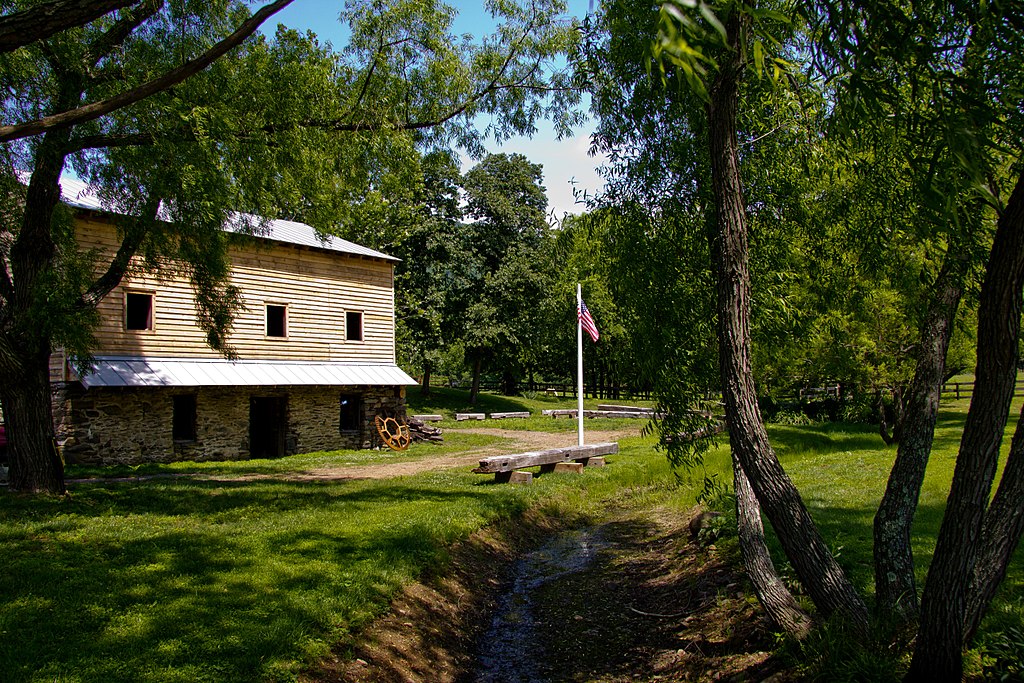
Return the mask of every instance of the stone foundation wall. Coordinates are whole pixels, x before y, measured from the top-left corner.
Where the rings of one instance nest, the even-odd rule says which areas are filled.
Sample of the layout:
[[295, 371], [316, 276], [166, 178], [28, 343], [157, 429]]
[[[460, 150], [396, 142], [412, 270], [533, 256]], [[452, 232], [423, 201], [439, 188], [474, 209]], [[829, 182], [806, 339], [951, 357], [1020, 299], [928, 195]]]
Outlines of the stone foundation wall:
[[[58, 443], [67, 462], [105, 465], [188, 460], [238, 460], [250, 458], [250, 398], [275, 396], [286, 398], [284, 455], [327, 450], [369, 448], [381, 444], [374, 423], [375, 416], [382, 413], [405, 417], [405, 387], [294, 387], [96, 388], [85, 390], [78, 382], [54, 385], [54, 417]], [[186, 442], [173, 440], [173, 396], [190, 393], [196, 396], [196, 440]], [[360, 429], [341, 432], [340, 427], [340, 398], [342, 394], [361, 396]]]

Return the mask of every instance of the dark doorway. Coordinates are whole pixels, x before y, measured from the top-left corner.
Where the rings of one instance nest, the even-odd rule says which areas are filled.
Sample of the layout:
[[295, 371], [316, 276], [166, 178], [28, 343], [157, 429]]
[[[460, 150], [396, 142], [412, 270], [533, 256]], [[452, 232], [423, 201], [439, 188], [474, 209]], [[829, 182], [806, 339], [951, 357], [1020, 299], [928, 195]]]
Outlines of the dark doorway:
[[250, 397], [250, 423], [249, 428], [250, 458], [270, 458], [281, 457], [285, 455], [285, 447], [287, 427], [287, 409], [288, 401], [287, 397]]

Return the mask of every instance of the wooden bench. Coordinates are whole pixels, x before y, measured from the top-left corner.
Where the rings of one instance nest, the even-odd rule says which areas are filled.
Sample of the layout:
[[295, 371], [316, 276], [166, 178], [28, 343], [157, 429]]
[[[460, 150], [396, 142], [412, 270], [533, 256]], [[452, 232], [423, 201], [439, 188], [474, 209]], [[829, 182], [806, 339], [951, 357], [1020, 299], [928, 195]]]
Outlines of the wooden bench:
[[[639, 419], [649, 419], [652, 417], [663, 417], [663, 414], [657, 414], [652, 411], [646, 411], [642, 410], [636, 411], [589, 410], [584, 410], [583, 414], [585, 418], [616, 418]], [[543, 415], [555, 418], [566, 416], [573, 418], [577, 417], [577, 409], [546, 409], [541, 411]]]
[[605, 464], [601, 456], [618, 453], [618, 444], [613, 442], [566, 447], [483, 458], [472, 472], [480, 474], [495, 474], [495, 482], [506, 483], [510, 481], [514, 472], [527, 467], [541, 466], [541, 473], [554, 472], [559, 464], [577, 463], [583, 466], [597, 466]]
[[518, 412], [505, 412], [489, 413], [489, 419], [523, 418], [529, 418], [531, 414], [527, 411], [520, 411]]
[[439, 414], [425, 414], [421, 415], [412, 415], [411, 418], [419, 420], [423, 422], [432, 422], [439, 421], [443, 420], [443, 416]]
[[456, 421], [473, 420], [484, 420], [486, 416], [484, 413], [456, 413], [455, 416]]

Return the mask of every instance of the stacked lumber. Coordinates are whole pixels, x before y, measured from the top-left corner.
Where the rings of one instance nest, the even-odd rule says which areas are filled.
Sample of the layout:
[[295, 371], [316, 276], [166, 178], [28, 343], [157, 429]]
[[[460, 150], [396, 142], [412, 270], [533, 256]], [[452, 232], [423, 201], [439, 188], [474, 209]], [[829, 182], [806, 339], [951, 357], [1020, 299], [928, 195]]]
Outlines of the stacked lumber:
[[411, 416], [408, 420], [409, 433], [413, 441], [428, 441], [438, 443], [443, 442], [442, 429], [427, 424], [422, 420], [415, 416]]

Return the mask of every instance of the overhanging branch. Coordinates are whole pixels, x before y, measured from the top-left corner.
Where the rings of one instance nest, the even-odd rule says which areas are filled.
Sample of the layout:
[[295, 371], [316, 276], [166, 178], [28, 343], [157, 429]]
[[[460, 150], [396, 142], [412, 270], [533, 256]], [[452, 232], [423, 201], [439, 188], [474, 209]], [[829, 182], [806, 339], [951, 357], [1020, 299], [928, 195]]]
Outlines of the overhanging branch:
[[59, 32], [86, 24], [108, 13], [133, 4], [139, 0], [94, 0], [87, 2], [80, 0], [50, 0], [23, 11], [0, 17], [0, 53], [9, 52], [34, 42], [43, 40]]
[[290, 4], [293, 0], [279, 0], [263, 7], [230, 35], [199, 57], [148, 82], [111, 98], [29, 122], [4, 126], [0, 126], [0, 142], [7, 142], [35, 135], [52, 130], [62, 129], [93, 120], [167, 89], [198, 73], [249, 37], [266, 19]]

